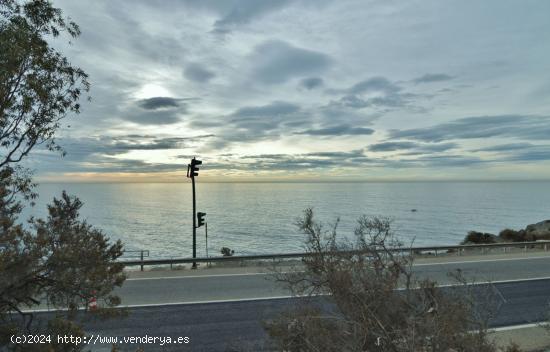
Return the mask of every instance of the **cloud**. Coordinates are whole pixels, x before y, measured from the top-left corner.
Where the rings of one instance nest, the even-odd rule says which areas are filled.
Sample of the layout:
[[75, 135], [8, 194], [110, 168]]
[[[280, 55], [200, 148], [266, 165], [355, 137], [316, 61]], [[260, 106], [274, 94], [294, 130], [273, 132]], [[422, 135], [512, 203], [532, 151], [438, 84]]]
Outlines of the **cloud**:
[[215, 74], [197, 63], [188, 64], [184, 70], [184, 77], [192, 81], [202, 83], [207, 82], [211, 79], [215, 77]]
[[295, 133], [298, 134], [316, 136], [331, 136], [354, 135], [370, 135], [374, 133], [374, 129], [359, 127], [354, 127], [347, 125], [338, 125], [329, 127], [317, 129], [311, 129]]
[[454, 79], [454, 77], [446, 74], [440, 73], [432, 73], [430, 74], [425, 74], [412, 80], [415, 84], [428, 83], [446, 81], [453, 79]]
[[534, 145], [530, 143], [511, 143], [507, 144], [504, 144], [486, 147], [475, 149], [471, 151], [474, 152], [494, 152], [509, 151], [513, 151], [527, 149], [534, 147], [536, 145]]
[[512, 155], [507, 158], [507, 161], [520, 162], [527, 162], [546, 161], [550, 161], [550, 149], [548, 146], [547, 148], [543, 148], [523, 151]]
[[331, 59], [326, 55], [316, 51], [305, 49], [295, 47], [283, 41], [277, 40], [269, 40], [255, 47], [254, 52], [251, 56], [250, 60], [253, 66], [253, 78], [265, 84], [276, 84], [283, 83], [293, 78], [324, 71], [331, 65]]
[[157, 110], [153, 111], [132, 111], [125, 115], [124, 119], [138, 124], [145, 125], [160, 125], [173, 124], [181, 121], [180, 116], [181, 111], [173, 110]]
[[391, 139], [410, 139], [428, 142], [437, 142], [445, 140], [458, 139], [469, 139], [499, 137], [507, 137], [531, 140], [547, 140], [550, 133], [550, 117], [542, 116], [502, 115], [494, 115], [492, 116], [468, 117], [424, 128], [401, 130], [391, 130], [389, 134]]
[[348, 89], [347, 92], [350, 94], [359, 94], [371, 92], [380, 92], [384, 93], [388, 95], [393, 94], [403, 89], [396, 84], [384, 77], [376, 76], [362, 81], [357, 83]]
[[436, 155], [432, 156], [428, 156], [412, 159], [403, 159], [397, 160], [392, 163], [388, 163], [387, 166], [400, 167], [426, 167], [431, 168], [454, 167], [464, 167], [492, 162], [492, 160], [484, 160], [479, 158], [460, 155]]
[[341, 98], [333, 101], [329, 104], [353, 109], [376, 108], [386, 109], [384, 110], [408, 107], [411, 110], [419, 110], [419, 108], [414, 106], [411, 102], [415, 99], [423, 96], [416, 94], [404, 92], [402, 87], [398, 84], [389, 80], [388, 78], [380, 76], [376, 76], [360, 81], [347, 89], [332, 89], [326, 90], [330, 93], [337, 94], [343, 94]]
[[414, 155], [419, 154], [426, 152], [440, 152], [456, 148], [459, 146], [455, 143], [424, 144], [408, 141], [396, 141], [392, 142], [383, 142], [370, 145], [368, 148], [369, 151], [376, 152], [401, 151], [401, 150], [414, 151]]
[[550, 160], [550, 144], [540, 145], [542, 144], [520, 143], [510, 143], [508, 144], [504, 144], [481, 148], [479, 148], [471, 151], [474, 152], [484, 152], [497, 153], [495, 154], [501, 158], [498, 160], [509, 162], [529, 162]]
[[254, 19], [259, 18], [271, 12], [273, 12], [282, 8], [290, 2], [287, 0], [264, 0], [260, 1], [254, 0], [220, 0], [216, 1], [208, 1], [212, 6], [216, 6], [222, 14], [222, 17], [214, 23], [215, 31], [223, 33], [228, 31], [234, 26], [248, 23]]
[[310, 90], [320, 87], [323, 85], [323, 79], [318, 77], [311, 77], [309, 78], [305, 78], [300, 81], [300, 87]]
[[278, 138], [282, 133], [286, 133], [290, 129], [307, 124], [307, 120], [304, 119], [304, 114], [298, 105], [283, 101], [274, 101], [266, 105], [246, 106], [239, 108], [229, 115], [223, 116], [216, 120], [212, 120], [205, 125], [200, 119], [196, 119], [191, 122], [191, 127], [209, 128], [215, 130], [216, 138], [209, 142], [205, 150], [211, 151], [221, 149], [234, 142], [248, 142]]
[[251, 118], [266, 117], [274, 117], [283, 115], [287, 115], [299, 111], [299, 106], [291, 103], [280, 101], [276, 101], [267, 105], [259, 106], [249, 106], [240, 108], [234, 112], [231, 116], [233, 117], [233, 121], [238, 121], [243, 119], [247, 120]]
[[128, 121], [143, 125], [162, 125], [173, 124], [181, 121], [181, 116], [188, 113], [185, 101], [192, 100], [190, 99], [185, 99], [166, 97], [153, 97], [150, 98], [138, 100], [126, 107], [124, 107], [118, 117]]
[[208, 165], [209, 168], [245, 170], [254, 171], [291, 171], [314, 170], [330, 168], [357, 167], [364, 165], [373, 161], [364, 155], [362, 150], [354, 150], [350, 151], [322, 152], [317, 152], [298, 154], [268, 154], [246, 155], [242, 156], [237, 159], [220, 162], [215, 165]]
[[210, 134], [208, 135], [204, 135], [193, 137], [164, 137], [138, 136], [132, 137], [128, 136], [104, 138], [102, 139], [106, 144], [107, 149], [111, 150], [111, 153], [117, 154], [121, 151], [140, 150], [157, 150], [176, 149], [180, 149], [187, 146], [187, 142], [200, 140], [212, 137], [215, 135]]
[[417, 143], [413, 142], [399, 141], [401, 142], [385, 142], [373, 144], [368, 147], [369, 151], [376, 152], [383, 152], [400, 150], [405, 149], [412, 149], [417, 147], [418, 145]]
[[142, 108], [148, 110], [154, 110], [164, 108], [168, 108], [177, 107], [181, 105], [179, 103], [180, 99], [178, 99], [167, 97], [155, 97], [151, 98], [139, 100], [138, 99], [137, 104]]
[[179, 149], [184, 148], [192, 144], [214, 137], [214, 134], [209, 134], [185, 137], [159, 136], [132, 134], [127, 135], [93, 137], [83, 138], [62, 138], [58, 141], [64, 148], [67, 152], [66, 158], [75, 158], [75, 160], [83, 159], [92, 155], [114, 155], [123, 154], [133, 150], [158, 150]]

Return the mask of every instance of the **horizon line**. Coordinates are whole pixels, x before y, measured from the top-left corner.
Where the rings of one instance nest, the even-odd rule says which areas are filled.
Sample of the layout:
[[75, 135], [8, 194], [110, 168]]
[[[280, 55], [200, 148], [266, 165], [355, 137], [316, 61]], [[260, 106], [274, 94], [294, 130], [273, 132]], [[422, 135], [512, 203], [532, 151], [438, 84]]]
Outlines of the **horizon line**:
[[[550, 182], [550, 179], [419, 179], [393, 179], [379, 180], [375, 179], [371, 180], [227, 180], [229, 181], [218, 180], [214, 181], [205, 179], [198, 182], [203, 183], [257, 183], [261, 184], [280, 183], [286, 184], [291, 183], [297, 183], [301, 184], [306, 183], [452, 183], [463, 182], [467, 183], [482, 182], [498, 183], [499, 182]], [[141, 181], [137, 180], [136, 181], [106, 180], [93, 181], [85, 180], [61, 180], [57, 181], [53, 180], [45, 180], [43, 181], [37, 180], [36, 183], [43, 184], [60, 184], [64, 183], [71, 184], [164, 184], [187, 184], [187, 181], [149, 181], [145, 180]]]

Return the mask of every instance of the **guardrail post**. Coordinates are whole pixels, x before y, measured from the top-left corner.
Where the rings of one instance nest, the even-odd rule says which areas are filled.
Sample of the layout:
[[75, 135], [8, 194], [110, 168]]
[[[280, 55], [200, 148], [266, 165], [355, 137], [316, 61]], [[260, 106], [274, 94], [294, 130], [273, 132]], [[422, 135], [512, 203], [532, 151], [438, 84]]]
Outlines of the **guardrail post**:
[[144, 269], [144, 252], [142, 249], [140, 253], [141, 265], [141, 270], [143, 273]]
[[547, 248], [547, 244], [544, 244], [544, 251], [545, 251], [549, 250]]
[[437, 256], [437, 249], [435, 249], [435, 256]]
[[524, 252], [527, 252], [527, 245], [525, 245], [524, 248]]

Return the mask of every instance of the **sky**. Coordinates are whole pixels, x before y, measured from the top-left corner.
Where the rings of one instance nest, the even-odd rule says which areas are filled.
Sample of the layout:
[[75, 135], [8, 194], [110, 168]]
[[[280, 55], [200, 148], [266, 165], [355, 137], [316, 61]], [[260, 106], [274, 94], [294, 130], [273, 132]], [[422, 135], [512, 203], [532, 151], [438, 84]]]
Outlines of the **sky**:
[[65, 157], [38, 149], [29, 161], [40, 181], [128, 182], [186, 182], [185, 173], [191, 156], [203, 160], [200, 181], [310, 181], [483, 180], [550, 179], [550, 1], [465, 0], [358, 1], [348, 0], [161, 0], [91, 1], [57, 0], [52, 1], [80, 26], [82, 34], [70, 45], [58, 39], [51, 43], [91, 76], [90, 102], [83, 102], [80, 115], [67, 117], [58, 134], [58, 142], [68, 152]]

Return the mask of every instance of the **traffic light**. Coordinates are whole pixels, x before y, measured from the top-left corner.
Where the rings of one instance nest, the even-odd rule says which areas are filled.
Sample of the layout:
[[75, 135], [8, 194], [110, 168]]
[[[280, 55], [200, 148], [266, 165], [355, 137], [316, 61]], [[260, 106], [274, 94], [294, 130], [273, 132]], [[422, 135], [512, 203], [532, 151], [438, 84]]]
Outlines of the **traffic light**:
[[197, 215], [198, 224], [197, 222], [197, 228], [200, 227], [205, 224], [205, 220], [204, 218], [206, 215], [206, 213], [202, 212], [198, 212]]
[[187, 177], [191, 177], [192, 178], [199, 175], [198, 174], [199, 168], [196, 166], [202, 164], [202, 161], [195, 158], [194, 157], [191, 161], [191, 164], [188, 165]]

